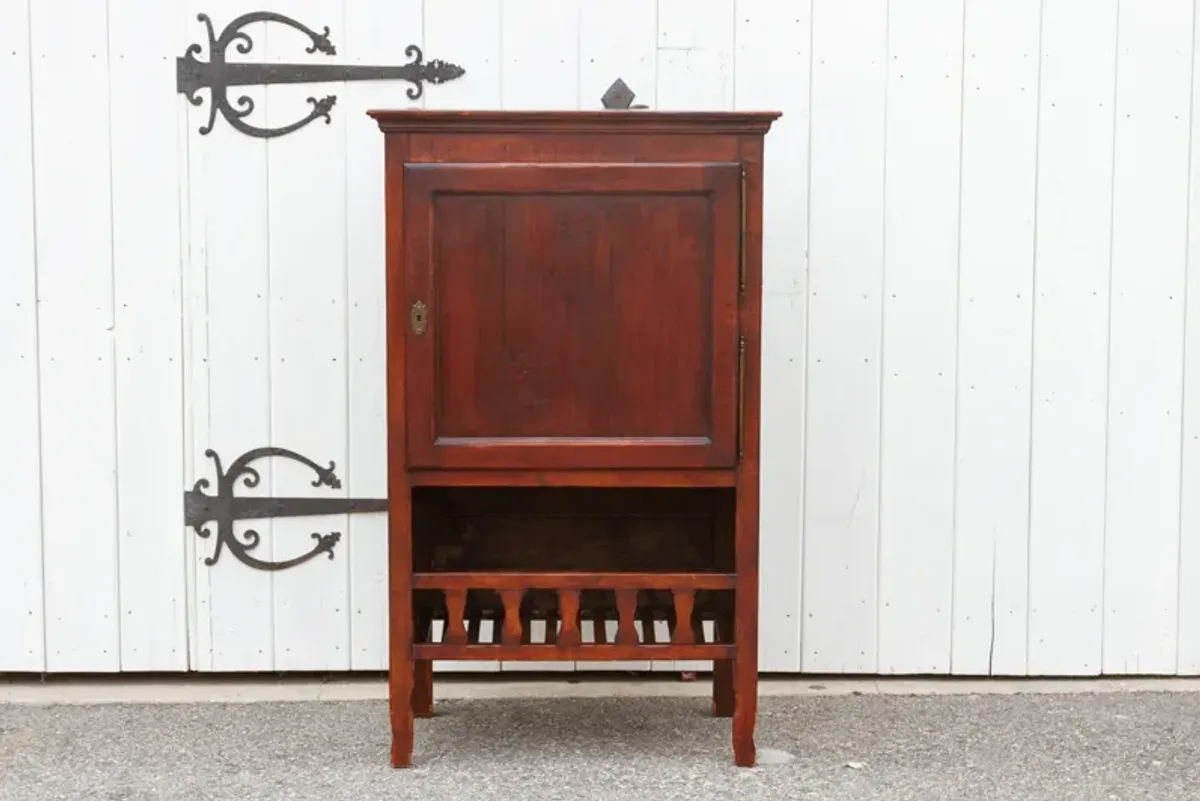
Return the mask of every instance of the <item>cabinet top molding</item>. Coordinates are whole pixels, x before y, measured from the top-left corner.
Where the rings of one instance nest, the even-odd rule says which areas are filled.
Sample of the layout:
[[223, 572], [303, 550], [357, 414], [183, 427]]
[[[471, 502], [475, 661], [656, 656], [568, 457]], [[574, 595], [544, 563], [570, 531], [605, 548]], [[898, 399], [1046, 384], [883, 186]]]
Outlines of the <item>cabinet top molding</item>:
[[367, 111], [384, 133], [514, 133], [537, 132], [632, 134], [664, 133], [765, 134], [782, 113], [775, 111], [692, 111], [614, 110], [550, 111], [528, 110], [501, 111], [497, 110], [457, 111], [414, 109], [373, 109]]

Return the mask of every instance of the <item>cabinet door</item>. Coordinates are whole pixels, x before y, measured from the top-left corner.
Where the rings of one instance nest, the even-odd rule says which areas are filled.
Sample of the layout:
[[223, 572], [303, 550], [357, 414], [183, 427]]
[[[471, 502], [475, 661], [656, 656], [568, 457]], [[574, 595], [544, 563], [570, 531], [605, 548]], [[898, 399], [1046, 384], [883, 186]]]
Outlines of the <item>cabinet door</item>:
[[737, 455], [739, 358], [737, 327], [741, 225], [741, 171], [738, 164], [423, 164], [406, 166], [404, 178], [405, 295], [411, 313], [404, 339], [408, 454], [411, 467], [547, 469], [732, 467]]

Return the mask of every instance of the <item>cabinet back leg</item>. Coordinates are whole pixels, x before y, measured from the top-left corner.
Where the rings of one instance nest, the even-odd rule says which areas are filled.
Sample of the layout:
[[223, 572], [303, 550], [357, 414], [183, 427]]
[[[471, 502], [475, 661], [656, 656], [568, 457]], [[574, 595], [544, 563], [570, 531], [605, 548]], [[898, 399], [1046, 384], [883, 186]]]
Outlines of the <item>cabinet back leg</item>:
[[420, 718], [433, 717], [433, 683], [432, 660], [415, 660], [413, 664], [414, 680], [412, 698], [413, 717]]
[[732, 717], [734, 713], [735, 694], [734, 689], [734, 676], [733, 659], [719, 659], [713, 661], [713, 717], [726, 718]]

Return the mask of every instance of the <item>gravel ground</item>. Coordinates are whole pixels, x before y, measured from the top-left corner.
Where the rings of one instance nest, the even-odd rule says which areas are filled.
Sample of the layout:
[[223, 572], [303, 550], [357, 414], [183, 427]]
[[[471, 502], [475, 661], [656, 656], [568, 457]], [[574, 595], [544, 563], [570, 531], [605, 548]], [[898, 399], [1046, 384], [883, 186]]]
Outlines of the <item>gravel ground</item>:
[[657, 801], [743, 798], [764, 801], [772, 799], [967, 801], [1099, 801], [1200, 799], [1200, 693], [1142, 692], [1050, 695], [769, 697], [761, 699], [758, 731], [759, 767], [749, 770], [733, 768], [728, 720], [711, 718], [704, 698], [506, 699], [441, 701], [435, 719], [418, 721], [414, 769], [389, 769], [386, 704], [377, 700], [235, 704], [121, 704], [90, 706], [0, 706], [0, 800], [86, 799], [175, 801], [284, 799], [460, 801], [590, 799]]

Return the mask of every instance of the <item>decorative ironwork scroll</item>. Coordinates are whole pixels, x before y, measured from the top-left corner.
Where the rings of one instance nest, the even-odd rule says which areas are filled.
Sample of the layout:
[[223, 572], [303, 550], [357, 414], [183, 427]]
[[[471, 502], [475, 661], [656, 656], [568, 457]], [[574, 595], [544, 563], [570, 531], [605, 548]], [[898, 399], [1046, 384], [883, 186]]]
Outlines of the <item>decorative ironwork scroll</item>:
[[257, 22], [273, 22], [288, 26], [304, 34], [311, 42], [305, 52], [335, 55], [336, 49], [329, 37], [328, 25], [319, 33], [290, 18], [276, 12], [256, 11], [237, 17], [217, 36], [209, 15], [200, 12], [196, 18], [205, 24], [208, 38], [209, 61], [197, 59], [203, 48], [201, 44], [192, 43], [177, 61], [177, 91], [186, 96], [193, 105], [200, 106], [203, 101], [197, 92], [208, 87], [211, 93], [208, 122], [198, 130], [203, 136], [212, 132], [218, 112], [235, 129], [249, 136], [264, 138], [278, 137], [299, 130], [320, 117], [330, 123], [330, 113], [337, 100], [336, 95], [307, 98], [312, 107], [306, 117], [283, 127], [267, 128], [251, 125], [245, 120], [256, 109], [253, 100], [244, 94], [231, 103], [229, 89], [236, 86], [379, 80], [403, 80], [414, 84], [406, 90], [408, 98], [414, 101], [422, 96], [425, 83], [439, 84], [464, 76], [465, 70], [456, 64], [437, 59], [426, 62], [421, 47], [409, 44], [404, 54], [412, 60], [407, 64], [395, 66], [230, 62], [226, 60], [228, 48], [235, 43], [237, 52], [245, 55], [253, 49], [253, 40], [242, 28]]
[[325, 552], [332, 560], [334, 546], [340, 541], [341, 532], [311, 534], [316, 543], [308, 552], [289, 560], [277, 562], [258, 559], [250, 553], [260, 544], [261, 536], [252, 529], [247, 529], [238, 537], [234, 531], [234, 523], [238, 520], [387, 511], [388, 499], [317, 498], [311, 497], [238, 497], [234, 495], [235, 485], [240, 478], [243, 485], [252, 488], [260, 484], [260, 473], [249, 464], [260, 459], [275, 456], [287, 458], [310, 467], [317, 477], [311, 482], [314, 487], [327, 486], [334, 489], [342, 487], [331, 461], [326, 468], [291, 450], [274, 447], [264, 447], [248, 451], [237, 458], [224, 471], [219, 455], [211, 449], [205, 451], [206, 456], [214, 461], [217, 473], [217, 494], [209, 495], [203, 491], [211, 486], [207, 478], [198, 479], [192, 489], [184, 493], [185, 525], [190, 526], [200, 538], [211, 537], [210, 523], [216, 523], [216, 543], [212, 556], [204, 558], [207, 566], [215, 565], [224, 549], [251, 568], [267, 571], [277, 571], [300, 565]]

